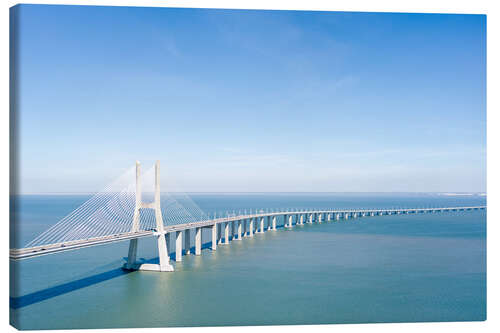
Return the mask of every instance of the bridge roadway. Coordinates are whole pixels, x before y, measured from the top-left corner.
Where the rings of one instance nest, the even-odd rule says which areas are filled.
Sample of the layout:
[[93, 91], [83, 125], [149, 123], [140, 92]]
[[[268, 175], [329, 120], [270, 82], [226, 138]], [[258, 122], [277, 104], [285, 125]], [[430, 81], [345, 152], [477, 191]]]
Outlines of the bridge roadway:
[[[293, 216], [296, 216], [295, 225], [303, 225], [306, 218], [306, 224], [315, 221], [321, 223], [324, 215], [326, 221], [345, 219], [368, 216], [400, 214], [425, 213], [457, 211], [475, 210], [486, 209], [486, 206], [470, 206], [465, 207], [421, 208], [399, 209], [372, 209], [350, 210], [313, 210], [269, 212], [235, 216], [182, 224], [164, 226], [164, 234], [176, 233], [176, 261], [182, 261], [182, 231], [196, 230], [195, 243], [195, 254], [199, 255], [201, 251], [201, 228], [212, 228], [212, 250], [216, 249], [217, 242], [221, 243], [222, 239], [221, 233], [223, 229], [216, 226], [224, 224], [225, 244], [229, 243], [229, 224], [232, 223], [232, 239], [237, 240], [246, 235], [247, 225], [246, 221], [250, 221], [249, 237], [254, 235], [254, 220], [261, 224], [255, 226], [255, 232], [263, 232], [267, 230], [276, 230], [276, 217], [284, 216], [284, 227], [293, 227]], [[159, 235], [155, 230], [142, 230], [135, 232], [129, 232], [91, 238], [17, 249], [10, 249], [10, 259], [19, 260], [104, 244]], [[190, 238], [188, 233], [185, 239], [185, 251], [190, 254]], [[264, 218], [268, 218], [267, 229], [264, 225]], [[242, 233], [242, 223], [244, 227], [244, 233]], [[239, 227], [234, 227], [237, 222]]]

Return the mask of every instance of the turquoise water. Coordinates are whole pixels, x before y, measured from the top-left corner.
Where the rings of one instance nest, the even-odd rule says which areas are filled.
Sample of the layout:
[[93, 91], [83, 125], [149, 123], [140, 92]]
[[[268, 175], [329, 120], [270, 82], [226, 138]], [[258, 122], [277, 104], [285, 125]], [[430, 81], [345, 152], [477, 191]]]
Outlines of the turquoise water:
[[[367, 217], [345, 221], [299, 226], [289, 230], [281, 229], [219, 246], [216, 252], [204, 249], [201, 256], [184, 256], [182, 263], [174, 263], [175, 273], [138, 272], [126, 273], [119, 269], [126, 259], [128, 242], [117, 243], [11, 263], [11, 322], [20, 329], [33, 329], [243, 325], [442, 321], [477, 321], [486, 319], [486, 211]], [[279, 208], [355, 208], [428, 207], [485, 204], [485, 197], [394, 194], [196, 194], [191, 197], [205, 212], [246, 209]], [[22, 245], [82, 203], [87, 196], [23, 196], [18, 198], [13, 215], [20, 222], [17, 235], [11, 239], [15, 246]], [[153, 239], [139, 240], [139, 259], [155, 262], [157, 256]], [[209, 233], [202, 235], [206, 246], [210, 240]]]

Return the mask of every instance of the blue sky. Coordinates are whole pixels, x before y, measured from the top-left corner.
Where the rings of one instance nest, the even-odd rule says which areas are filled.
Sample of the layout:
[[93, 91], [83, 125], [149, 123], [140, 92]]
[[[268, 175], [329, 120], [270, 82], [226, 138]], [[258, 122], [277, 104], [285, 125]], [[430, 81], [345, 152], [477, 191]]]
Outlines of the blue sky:
[[259, 192], [276, 191], [447, 191], [486, 192], [486, 15], [458, 15], [228, 10], [22, 5], [15, 8], [18, 21], [19, 152], [21, 192], [94, 192], [139, 160], [146, 164], [160, 159], [164, 177], [172, 177], [187, 191]]

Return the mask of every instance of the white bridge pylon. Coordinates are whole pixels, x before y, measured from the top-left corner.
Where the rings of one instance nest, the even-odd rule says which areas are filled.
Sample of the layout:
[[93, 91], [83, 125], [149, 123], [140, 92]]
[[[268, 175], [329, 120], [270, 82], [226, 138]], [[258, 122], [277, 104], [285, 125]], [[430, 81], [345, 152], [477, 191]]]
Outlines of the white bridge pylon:
[[156, 160], [155, 167], [155, 184], [154, 201], [147, 203], [142, 201], [141, 165], [137, 160], [136, 165], [136, 199], [132, 227], [131, 232], [135, 232], [139, 231], [141, 209], [153, 209], [155, 213], [156, 229], [153, 236], [157, 237], [157, 241], [159, 257], [159, 264], [136, 263], [138, 243], [138, 238], [132, 239], [130, 240], [127, 263], [125, 264], [123, 268], [129, 270], [142, 270], [166, 272], [174, 271], [173, 267], [169, 262], [169, 257], [167, 249], [167, 245], [161, 209], [160, 198], [160, 162]]

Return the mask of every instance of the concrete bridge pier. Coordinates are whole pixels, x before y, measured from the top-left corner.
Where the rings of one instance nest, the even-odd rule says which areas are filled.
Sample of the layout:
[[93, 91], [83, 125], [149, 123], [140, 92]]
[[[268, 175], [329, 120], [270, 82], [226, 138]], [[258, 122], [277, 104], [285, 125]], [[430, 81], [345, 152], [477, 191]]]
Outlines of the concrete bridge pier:
[[322, 223], [323, 214], [322, 213], [318, 213], [317, 216], [317, 221], [318, 223]]
[[291, 228], [293, 227], [293, 215], [289, 215], [288, 218], [288, 227]]
[[[174, 271], [173, 267], [169, 262], [170, 259], [167, 250], [167, 244], [165, 236], [165, 234], [159, 234], [158, 237], [159, 262], [159, 271], [164, 272], [170, 271]], [[139, 269], [149, 270], [147, 264], [143, 264]]]
[[235, 224], [237, 222], [233, 221], [231, 223], [231, 237], [234, 241], [235, 237], [235, 231], [236, 233]]
[[271, 215], [267, 216], [267, 231], [272, 230], [271, 223], [271, 216], [269, 216]]
[[245, 219], [241, 222], [243, 222], [243, 237], [248, 237], [247, 232], [247, 224], [248, 220], [246, 219]]
[[244, 220], [238, 220], [237, 231], [237, 236], [236, 240], [241, 240], [242, 238], [242, 222], [244, 222]]
[[331, 213], [328, 213], [327, 216], [327, 222], [330, 222], [331, 220]]
[[176, 243], [175, 260], [177, 262], [181, 262], [182, 260], [182, 231], [176, 231]]
[[229, 244], [229, 222], [225, 222], [224, 225], [224, 240], [223, 244]]
[[264, 218], [265, 217], [260, 217], [260, 222], [259, 229], [258, 233], [263, 233], [265, 232], [264, 221], [265, 223]]
[[350, 213], [346, 212], [344, 214], [344, 219], [347, 219], [345, 220], [349, 219], [349, 214]]
[[250, 218], [249, 229], [249, 237], [253, 237], [254, 235], [254, 218], [252, 218], [251, 220]]
[[222, 240], [222, 225], [223, 224], [219, 223], [217, 225], [216, 223], [217, 233], [217, 243], [220, 244], [221, 244]]
[[339, 221], [340, 217], [340, 213], [336, 213], [335, 216], [335, 220]]
[[216, 250], [217, 246], [217, 224], [215, 224], [211, 226], [212, 241], [211, 248], [214, 252]]
[[201, 255], [201, 250], [202, 240], [201, 235], [202, 237], [202, 229], [201, 227], [197, 227], [196, 229], [195, 227], [195, 255]]
[[129, 244], [129, 248], [127, 262], [125, 268], [131, 270], [132, 268], [133, 270], [136, 263], [137, 251], [138, 243], [138, 239], [132, 239]]
[[276, 230], [277, 228], [277, 220], [276, 216], [273, 216], [272, 219], [272, 230]]
[[186, 255], [191, 254], [191, 242], [190, 229], [186, 229], [185, 232], [184, 239], [184, 243], [185, 251]]
[[300, 214], [298, 221], [299, 221], [299, 225], [303, 225], [304, 223], [304, 214]]
[[311, 212], [309, 215], [308, 221], [305, 223], [309, 224], [312, 224], [313, 222], [313, 215]]

